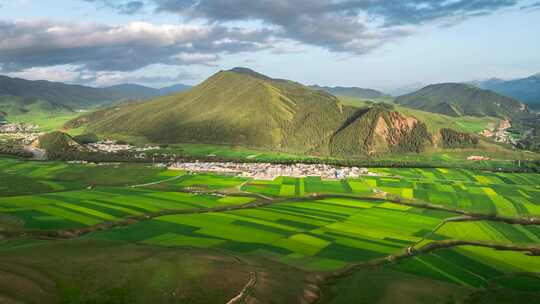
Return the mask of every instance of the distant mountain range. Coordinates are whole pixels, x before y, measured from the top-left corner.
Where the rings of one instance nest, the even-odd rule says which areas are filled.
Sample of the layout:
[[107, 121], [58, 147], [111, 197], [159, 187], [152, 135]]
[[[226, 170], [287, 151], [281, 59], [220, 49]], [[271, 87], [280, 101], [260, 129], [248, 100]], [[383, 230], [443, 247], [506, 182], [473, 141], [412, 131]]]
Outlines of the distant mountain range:
[[481, 89], [469, 84], [451, 83], [431, 85], [412, 93], [398, 97], [395, 102], [401, 105], [429, 112], [444, 114], [450, 116], [479, 116], [477, 117], [488, 116], [506, 118], [514, 117], [528, 113], [528, 108], [524, 103], [509, 97], [504, 96], [488, 90]]
[[171, 86], [165, 87], [158, 89], [144, 86], [136, 84], [121, 84], [104, 88], [102, 89], [118, 93], [126, 99], [138, 100], [152, 98], [162, 96], [169, 95], [189, 90], [191, 86], [182, 84], [178, 84]]
[[342, 87], [338, 86], [334, 87], [322, 86], [314, 85], [309, 87], [313, 89], [324, 91], [337, 96], [343, 96], [360, 98], [365, 99], [375, 99], [389, 96], [384, 93], [373, 89], [354, 87]]
[[85, 125], [87, 131], [102, 135], [117, 134], [143, 136], [154, 142], [191, 142], [229, 144], [285, 151], [311, 155], [355, 156], [391, 152], [421, 152], [428, 143], [430, 137], [424, 124], [411, 117], [406, 117], [396, 112], [377, 106], [360, 109], [343, 105], [335, 96], [320, 90], [316, 90], [292, 81], [272, 78], [244, 68], [237, 68], [227, 71], [220, 71], [201, 84], [183, 93], [159, 98], [146, 102], [125, 104], [87, 114], [66, 124], [69, 129]]
[[474, 81], [470, 83], [481, 88], [490, 90], [519, 100], [528, 104], [533, 108], [540, 108], [540, 73], [525, 78], [510, 80], [505, 80], [494, 78], [483, 81]]
[[190, 86], [180, 85], [158, 89], [132, 84], [126, 84], [103, 88], [97, 88], [79, 85], [75, 85], [41, 80], [33, 81], [17, 78], [13, 78], [5, 76], [0, 76], [0, 108], [9, 104], [10, 111], [16, 110], [17, 106], [20, 105], [20, 109], [24, 111], [29, 104], [38, 101], [46, 102], [53, 107], [82, 108], [105, 104], [125, 100], [140, 100], [169, 94], [186, 90]]

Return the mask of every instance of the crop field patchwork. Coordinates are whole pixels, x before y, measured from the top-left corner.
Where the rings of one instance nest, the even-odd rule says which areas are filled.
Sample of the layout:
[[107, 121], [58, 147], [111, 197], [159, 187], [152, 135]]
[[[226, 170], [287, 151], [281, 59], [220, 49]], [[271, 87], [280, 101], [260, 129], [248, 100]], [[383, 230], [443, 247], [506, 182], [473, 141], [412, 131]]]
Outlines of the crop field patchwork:
[[[348, 266], [404, 253], [409, 246], [419, 247], [437, 241], [458, 240], [529, 246], [540, 244], [540, 226], [513, 225], [495, 221], [443, 221], [457, 216], [451, 208], [485, 214], [497, 214], [507, 217], [540, 217], [540, 174], [514, 174], [453, 169], [369, 169], [377, 174], [344, 180], [323, 180], [318, 177], [293, 178], [281, 177], [271, 181], [255, 180], [226, 175], [202, 174], [156, 169], [143, 164], [81, 165], [53, 162], [28, 162], [0, 158], [0, 231], [11, 229], [28, 232], [82, 228], [152, 213], [156, 216], [122, 226], [82, 235], [79, 239], [91, 241], [129, 243], [171, 250], [188, 249], [207, 250], [266, 260], [292, 266], [303, 271], [337, 271]], [[486, 288], [494, 284], [517, 290], [526, 290], [532, 286], [539, 286], [538, 277], [522, 274], [540, 271], [540, 259], [513, 251], [502, 251], [476, 246], [462, 246], [433, 251], [383, 266], [387, 270], [470, 288]], [[380, 193], [414, 202], [425, 202], [450, 208], [446, 211], [421, 208], [386, 199]], [[198, 212], [213, 207], [228, 207], [217, 212]], [[177, 214], [161, 215], [163, 210], [183, 211]], [[241, 205], [243, 209], [228, 208]]]
[[[221, 213], [163, 216], [146, 223], [137, 224], [124, 229], [102, 233], [96, 233], [91, 237], [119, 239], [124, 234], [144, 236], [136, 241], [144, 243], [153, 243], [165, 241], [167, 246], [186, 246], [185, 240], [201, 238], [197, 246], [206, 244], [210, 247], [224, 248], [234, 252], [258, 254], [272, 257], [283, 262], [310, 269], [320, 267], [327, 269], [342, 266], [350, 262], [357, 262], [398, 252], [406, 245], [420, 240], [425, 232], [434, 228], [440, 221], [441, 213], [426, 214], [425, 211], [412, 208], [408, 210], [398, 210], [387, 203], [369, 202], [358, 200], [327, 199], [327, 200], [292, 203], [282, 203], [262, 208]], [[179, 226], [172, 230], [184, 232], [173, 236], [167, 232], [153, 229], [155, 235], [147, 235], [140, 232], [153, 225], [160, 226], [163, 221], [169, 226]]]
[[208, 208], [227, 205], [244, 204], [250, 202], [254, 198], [244, 197], [224, 197], [212, 195], [200, 195], [177, 192], [159, 192], [143, 189], [121, 188], [109, 188], [105, 187], [91, 190], [79, 190], [42, 194], [30, 196], [0, 197], [0, 212], [7, 217], [12, 217], [24, 221], [23, 228], [30, 229], [66, 229], [98, 224], [104, 221], [112, 221], [132, 215], [137, 215], [166, 209], [177, 210], [181, 209]]

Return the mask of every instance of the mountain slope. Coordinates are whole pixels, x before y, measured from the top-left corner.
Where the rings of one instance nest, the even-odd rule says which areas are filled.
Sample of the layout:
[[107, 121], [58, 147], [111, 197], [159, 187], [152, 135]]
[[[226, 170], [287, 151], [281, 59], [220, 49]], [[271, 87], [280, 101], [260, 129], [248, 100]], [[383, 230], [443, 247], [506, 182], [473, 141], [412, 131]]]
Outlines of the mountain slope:
[[161, 96], [161, 95], [158, 89], [148, 87], [136, 84], [125, 83], [127, 84], [121, 84], [103, 88], [102, 89], [121, 95], [123, 99], [132, 99], [136, 100], [145, 99]]
[[0, 114], [4, 116], [20, 115], [25, 114], [31, 112], [50, 113], [65, 112], [74, 112], [70, 107], [64, 105], [58, 104], [32, 97], [6, 96], [0, 96]]
[[192, 87], [187, 85], [182, 84], [178, 84], [158, 89], [136, 84], [131, 84], [121, 84], [104, 88], [104, 89], [109, 91], [116, 92], [122, 95], [124, 99], [128, 99], [137, 100], [146, 99], [169, 95], [189, 90]]
[[331, 87], [314, 85], [309, 87], [313, 89], [324, 91], [337, 96], [341, 96], [354, 97], [366, 99], [374, 99], [389, 96], [377, 90], [355, 87]]
[[532, 107], [536, 108], [540, 107], [540, 73], [526, 78], [510, 80], [507, 81], [498, 79], [492, 79], [484, 81], [478, 81], [472, 83], [481, 88], [490, 90], [519, 100], [528, 104]]
[[[89, 114], [69, 123], [67, 127], [77, 127], [84, 123], [86, 130], [100, 134], [123, 134], [143, 136], [154, 142], [194, 142], [232, 144], [310, 154], [325, 155], [346, 155], [351, 156], [391, 151], [399, 143], [401, 138], [412, 132], [417, 124], [399, 114], [378, 107], [363, 109], [343, 106], [337, 98], [325, 92], [311, 89], [298, 83], [286, 80], [274, 79], [244, 68], [237, 68], [232, 70], [219, 72], [189, 91], [145, 102], [120, 106]], [[379, 129], [377, 122], [391, 116], [395, 118]]]
[[17, 78], [12, 78], [4, 76], [0, 76], [0, 95], [9, 96], [38, 98], [53, 103], [73, 107], [81, 107], [104, 103], [125, 98], [121, 93], [113, 90], [95, 88], [78, 85], [72, 85], [56, 82], [42, 81], [44, 80], [33, 81]]
[[54, 104], [75, 108], [82, 108], [114, 102], [122, 100], [138, 100], [161, 96], [174, 92], [185, 90], [186, 86], [180, 85], [159, 89], [155, 89], [143, 86], [131, 84], [126, 84], [103, 88], [97, 88], [78, 85], [74, 85], [57, 82], [51, 82], [42, 80], [34, 81], [4, 76], [0, 76], [0, 95], [13, 97], [14, 102], [18, 98], [34, 98]]
[[186, 91], [192, 88], [193, 87], [188, 85], [182, 84], [178, 84], [170, 86], [169, 86], [158, 89], [159, 93], [159, 96], [164, 96], [173, 94]]
[[480, 89], [470, 85], [454, 83], [442, 83], [428, 86], [418, 91], [398, 97], [395, 102], [401, 105], [430, 112], [439, 113], [455, 117], [464, 116], [478, 116], [476, 117], [488, 116], [506, 118], [528, 113], [528, 109], [526, 105], [514, 99], [486, 90]]

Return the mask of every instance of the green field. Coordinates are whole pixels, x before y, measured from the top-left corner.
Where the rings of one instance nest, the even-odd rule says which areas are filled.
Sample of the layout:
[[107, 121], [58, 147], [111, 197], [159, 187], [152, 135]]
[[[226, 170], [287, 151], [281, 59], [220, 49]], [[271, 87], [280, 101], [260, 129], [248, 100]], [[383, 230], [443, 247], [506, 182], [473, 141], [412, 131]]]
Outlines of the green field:
[[52, 112], [34, 111], [30, 111], [32, 112], [21, 114], [9, 115], [7, 119], [11, 122], [16, 122], [23, 123], [34, 124], [38, 126], [38, 131], [43, 132], [49, 132], [58, 130], [62, 129], [64, 124], [68, 121], [75, 118], [80, 115], [80, 113], [72, 112]]
[[[285, 303], [306, 286], [303, 276], [336, 274], [348, 267], [361, 267], [351, 274], [338, 277], [323, 289], [323, 299], [329, 303], [349, 303], [358, 296], [378, 298], [384, 294], [397, 299], [400, 294], [410, 296], [410, 303], [427, 303], [478, 298], [487, 300], [490, 294], [500, 294], [501, 299], [538, 299], [540, 259], [517, 251], [499, 251], [492, 248], [469, 245], [438, 250], [412, 256], [396, 262], [384, 262], [374, 269], [360, 266], [385, 257], [402, 254], [410, 247], [418, 249], [427, 244], [450, 240], [457, 240], [536, 247], [540, 242], [540, 226], [512, 224], [482, 219], [456, 222], [442, 222], [458, 216], [452, 209], [511, 218], [540, 218], [540, 174], [490, 172], [459, 169], [400, 169], [378, 168], [369, 170], [377, 175], [339, 181], [310, 177], [302, 178], [280, 177], [270, 182], [215, 174], [198, 174], [160, 169], [144, 164], [83, 165], [58, 162], [32, 162], [11, 158], [0, 158], [0, 234], [6, 232], [6, 240], [0, 239], [0, 255], [6, 262], [0, 262], [0, 272], [12, 274], [18, 281], [30, 280], [36, 284], [52, 284], [47, 296], [78, 304], [74, 299], [90, 301], [89, 292], [99, 295], [99, 303], [106, 303], [107, 298], [139, 296], [143, 299], [156, 299], [151, 288], [145, 294], [138, 291], [142, 268], [152, 274], [152, 282], [168, 290], [173, 290], [172, 280], [186, 281], [191, 278], [201, 286], [213, 286], [207, 277], [238, 271], [245, 282], [251, 271], [260, 272], [263, 282], [255, 287], [253, 297], [278, 292]], [[132, 218], [116, 228], [94, 229], [73, 239], [61, 241], [37, 240], [31, 237], [49, 231], [88, 229], [106, 223], [120, 222]], [[15, 294], [8, 283], [0, 280], [0, 296], [21, 301], [20, 294], [31, 296], [32, 286], [18, 283]], [[128, 264], [110, 265], [102, 254], [89, 259], [88, 254], [100, 248], [127, 261], [144, 261], [139, 271]], [[238, 280], [221, 284], [207, 299], [227, 299], [242, 285]], [[185, 269], [178, 264], [184, 258], [208, 265], [196, 275], [180, 271], [174, 276], [165, 269]], [[66, 258], [68, 264], [55, 272], [54, 264], [32, 253], [43, 251]], [[194, 283], [185, 292], [191, 303], [204, 303], [201, 293]], [[88, 275], [75, 282], [65, 281], [86, 262]], [[416, 203], [430, 203], [449, 210], [432, 210], [409, 205]], [[283, 268], [291, 283], [287, 288], [276, 277]], [[98, 274], [101, 267], [111, 267], [110, 275]], [[38, 268], [47, 277], [39, 279], [32, 270]], [[116, 289], [112, 291], [102, 286], [110, 281]], [[376, 288], [352, 288], [376, 284]], [[231, 259], [249, 263], [231, 264]], [[367, 282], [365, 275], [373, 276], [373, 281]], [[120, 273], [133, 275], [131, 281]]]

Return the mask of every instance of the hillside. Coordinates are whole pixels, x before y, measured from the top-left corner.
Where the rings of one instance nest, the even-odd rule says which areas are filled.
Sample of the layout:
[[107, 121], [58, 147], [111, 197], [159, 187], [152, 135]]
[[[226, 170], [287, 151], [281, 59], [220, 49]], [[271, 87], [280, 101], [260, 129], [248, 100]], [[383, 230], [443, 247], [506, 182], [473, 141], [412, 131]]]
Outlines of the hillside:
[[472, 83], [481, 88], [491, 90], [500, 94], [508, 96], [526, 103], [533, 108], [540, 108], [540, 74], [536, 74], [525, 78], [510, 80], [492, 79], [484, 81], [477, 81]]
[[129, 99], [136, 100], [147, 99], [162, 96], [173, 94], [188, 90], [192, 87], [187, 85], [182, 84], [178, 84], [158, 89], [136, 84], [118, 84], [120, 85], [110, 86], [103, 89], [120, 93], [124, 99]]
[[192, 86], [183, 84], [175, 84], [177, 85], [173, 85], [165, 87], [158, 89], [159, 95], [160, 96], [170, 95], [173, 94], [181, 92], [186, 91], [192, 88]]
[[62, 159], [67, 157], [73, 153], [77, 153], [84, 148], [76, 142], [72, 137], [62, 132], [55, 131], [53, 132], [44, 134], [39, 137], [33, 144], [37, 147], [44, 150], [48, 159]]
[[30, 112], [34, 112], [34, 111], [43, 113], [64, 112], [74, 112], [70, 107], [60, 104], [58, 104], [32, 97], [6, 96], [0, 96], [0, 115], [5, 115], [6, 117], [10, 117], [16, 115], [23, 115]]
[[314, 90], [295, 82], [272, 78], [244, 68], [237, 68], [232, 70], [219, 72], [189, 91], [145, 102], [114, 107], [85, 115], [67, 124], [66, 127], [79, 127], [83, 124], [88, 131], [106, 135], [117, 134], [143, 136], [151, 141], [172, 143], [189, 142], [230, 144], [316, 155], [346, 155], [351, 156], [387, 152], [402, 149], [409, 151], [419, 151], [418, 144], [411, 148], [404, 144], [409, 135], [421, 131], [423, 124], [394, 112], [378, 107], [359, 109], [344, 105], [334, 96], [325, 92]]
[[438, 113], [456, 117], [463, 116], [475, 116], [479, 117], [486, 116], [498, 117], [502, 118], [513, 117], [528, 113], [528, 109], [526, 105], [514, 99], [500, 95], [491, 91], [480, 89], [471, 85], [452, 83], [442, 83], [428, 86], [418, 91], [398, 97], [395, 102], [401, 105], [430, 112]]
[[36, 81], [32, 81], [19, 78], [13, 78], [5, 76], [0, 76], [0, 96], [9, 97], [13, 97], [14, 102], [19, 98], [33, 98], [48, 102], [52, 104], [75, 108], [85, 108], [109, 103], [117, 101], [130, 99], [139, 100], [159, 96], [186, 89], [186, 86], [181, 85], [159, 89], [155, 89], [133, 84], [126, 84], [105, 88], [97, 88], [79, 85], [75, 85], [41, 80]]
[[73, 85], [56, 82], [42, 81], [44, 80], [33, 81], [17, 78], [12, 78], [4, 76], [0, 76], [0, 95], [19, 97], [30, 97], [48, 101], [52, 103], [73, 107], [85, 107], [117, 100], [125, 98], [121, 93], [110, 89], [102, 89], [89, 87], [78, 85]]
[[313, 89], [324, 91], [337, 96], [343, 96], [360, 98], [367, 99], [374, 99], [381, 98], [389, 96], [377, 90], [355, 87], [342, 87], [338, 86], [334, 87], [322, 86], [314, 85], [309, 87]]

